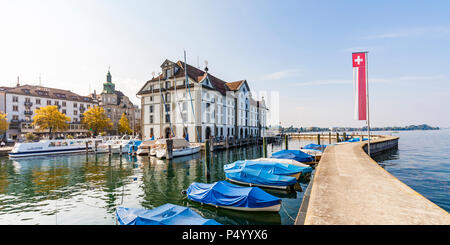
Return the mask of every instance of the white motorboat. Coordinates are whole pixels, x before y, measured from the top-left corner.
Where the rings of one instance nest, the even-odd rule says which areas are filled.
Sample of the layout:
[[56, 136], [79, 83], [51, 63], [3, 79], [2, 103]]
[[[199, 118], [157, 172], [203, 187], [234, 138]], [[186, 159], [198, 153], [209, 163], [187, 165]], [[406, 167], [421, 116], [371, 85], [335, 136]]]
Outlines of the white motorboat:
[[[172, 157], [177, 157], [189, 155], [194, 154], [199, 152], [201, 147], [199, 146], [189, 146], [181, 148], [173, 149], [172, 153]], [[156, 152], [156, 157], [159, 159], [165, 158], [167, 153], [166, 149], [164, 148], [160, 148], [155, 150]]]
[[147, 141], [143, 141], [139, 146], [137, 151], [136, 152], [137, 155], [148, 155], [150, 152], [152, 146], [154, 145], [155, 141], [156, 140], [145, 140]]
[[[183, 138], [172, 138], [173, 145], [172, 156], [172, 157], [176, 157], [194, 154], [200, 151], [201, 147], [197, 145], [193, 145], [191, 144]], [[166, 140], [168, 139], [160, 139], [155, 142], [155, 143], [150, 151], [150, 155], [155, 154], [157, 158], [162, 159], [166, 157], [167, 153], [166, 144]]]
[[19, 143], [15, 144], [13, 148], [9, 154], [9, 157], [13, 158], [34, 156], [49, 155], [61, 154], [76, 153], [86, 152], [86, 141], [88, 144], [88, 150], [89, 152], [94, 150], [94, 142], [97, 141], [98, 142], [102, 140], [98, 139], [94, 139], [75, 139], [53, 140], [42, 140], [38, 142], [26, 143]]

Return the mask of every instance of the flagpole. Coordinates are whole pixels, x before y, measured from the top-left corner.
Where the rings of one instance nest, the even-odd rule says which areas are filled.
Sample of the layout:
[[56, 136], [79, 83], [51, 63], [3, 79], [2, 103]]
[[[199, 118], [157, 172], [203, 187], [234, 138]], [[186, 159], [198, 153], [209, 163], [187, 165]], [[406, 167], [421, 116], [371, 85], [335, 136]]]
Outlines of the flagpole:
[[370, 138], [371, 140], [370, 133], [370, 115], [369, 110], [369, 88], [368, 71], [368, 51], [366, 51], [366, 63], [365, 61], [366, 69], [366, 98], [367, 102], [366, 104], [367, 116], [368, 134], [368, 154], [370, 157]]

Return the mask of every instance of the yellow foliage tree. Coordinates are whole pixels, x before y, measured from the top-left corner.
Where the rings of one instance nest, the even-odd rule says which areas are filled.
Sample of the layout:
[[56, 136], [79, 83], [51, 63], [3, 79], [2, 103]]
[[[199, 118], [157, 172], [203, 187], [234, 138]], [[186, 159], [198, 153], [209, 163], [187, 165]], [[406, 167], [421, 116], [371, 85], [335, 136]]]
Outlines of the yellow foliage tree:
[[50, 140], [52, 136], [53, 131], [62, 131], [66, 130], [71, 119], [63, 113], [61, 113], [56, 105], [53, 106], [47, 106], [39, 108], [34, 111], [35, 115], [33, 119], [32, 127], [33, 125], [39, 131], [46, 130], [44, 129], [49, 129]]
[[126, 113], [123, 113], [120, 120], [118, 124], [118, 128], [119, 134], [125, 133], [128, 134], [132, 134], [133, 132], [129, 125], [129, 121], [125, 114]]
[[0, 113], [0, 135], [4, 135], [8, 129], [9, 123], [7, 121], [7, 114], [5, 113]]
[[105, 112], [104, 108], [97, 106], [92, 106], [94, 107], [90, 107], [87, 111], [83, 113], [84, 119], [83, 117], [82, 122], [85, 126], [88, 129], [92, 132], [94, 136], [95, 136], [99, 135], [97, 134], [111, 128], [113, 124], [112, 123], [110, 118], [108, 118]]

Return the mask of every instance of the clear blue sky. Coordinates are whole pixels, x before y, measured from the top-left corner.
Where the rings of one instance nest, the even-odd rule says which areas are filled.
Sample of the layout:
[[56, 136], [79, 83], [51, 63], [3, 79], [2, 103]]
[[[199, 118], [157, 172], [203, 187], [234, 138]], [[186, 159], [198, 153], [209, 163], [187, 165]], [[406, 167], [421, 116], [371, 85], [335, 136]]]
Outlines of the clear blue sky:
[[197, 56], [203, 68], [203, 60], [208, 60], [211, 73], [227, 81], [247, 79], [253, 91], [278, 91], [280, 96], [279, 117], [284, 126], [363, 126], [365, 122], [353, 120], [351, 51], [369, 51], [369, 69], [371, 122], [372, 126], [400, 126], [425, 123], [435, 126], [450, 127], [450, 59], [450, 1], [444, 1], [196, 1], [121, 1], [117, 0], [93, 1], [16, 1], [0, 0], [0, 85], [12, 86], [19, 74], [22, 83], [37, 84], [41, 73], [42, 85], [68, 89], [85, 95], [94, 90], [100, 91], [109, 65], [117, 88], [125, 93], [135, 102], [139, 101], [134, 95], [165, 59], [178, 60], [183, 59], [183, 49], [188, 52], [188, 62], [197, 66]]

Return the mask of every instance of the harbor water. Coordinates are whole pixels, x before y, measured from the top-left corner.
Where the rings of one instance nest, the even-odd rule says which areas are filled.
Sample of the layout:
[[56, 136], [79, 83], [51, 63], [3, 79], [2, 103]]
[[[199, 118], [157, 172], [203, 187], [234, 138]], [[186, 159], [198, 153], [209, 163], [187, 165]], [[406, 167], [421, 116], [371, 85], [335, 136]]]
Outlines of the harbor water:
[[[208, 162], [203, 152], [194, 155], [174, 159], [170, 161], [140, 156], [136, 157], [102, 154], [83, 154], [36, 157], [13, 160], [4, 157], [0, 157], [0, 224], [37, 224], [46, 225], [75, 224], [112, 225], [116, 223], [114, 213], [117, 206], [151, 209], [167, 203], [171, 203], [190, 207], [206, 218], [214, 219], [220, 223], [233, 225], [272, 224], [293, 225], [309, 180], [301, 181], [302, 191], [284, 192], [286, 191], [264, 190], [282, 199], [282, 207], [279, 213], [255, 213], [234, 211], [205, 206], [187, 200], [181, 193], [193, 182], [210, 183], [226, 179], [222, 166], [237, 160], [262, 157], [262, 146], [249, 146], [214, 152]], [[377, 161], [389, 172], [414, 189], [447, 211], [450, 211], [450, 130], [420, 131], [378, 132], [374, 133], [400, 135], [399, 149], [376, 157]], [[296, 139], [289, 142], [289, 149], [297, 149], [309, 143], [317, 143], [312, 140], [300, 140]], [[268, 144], [268, 154], [284, 148], [284, 144]], [[323, 139], [322, 143], [328, 143], [328, 139]]]

